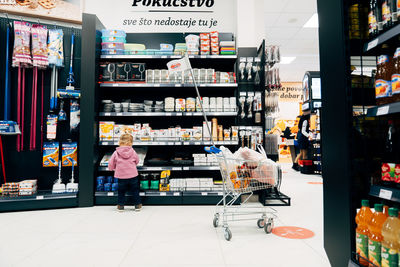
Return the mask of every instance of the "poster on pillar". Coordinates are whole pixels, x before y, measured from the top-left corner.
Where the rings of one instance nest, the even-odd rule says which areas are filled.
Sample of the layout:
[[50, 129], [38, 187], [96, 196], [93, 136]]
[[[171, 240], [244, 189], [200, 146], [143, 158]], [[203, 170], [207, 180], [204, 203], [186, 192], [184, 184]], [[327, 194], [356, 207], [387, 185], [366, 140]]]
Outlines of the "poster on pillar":
[[212, 31], [229, 32], [235, 32], [235, 5], [236, 1], [230, 0], [112, 0], [84, 0], [83, 12], [97, 15], [105, 27], [109, 29], [120, 29], [128, 32], [208, 32]]
[[82, 19], [81, 0], [18, 0], [12, 1], [0, 1], [0, 11], [11, 15], [32, 17], [40, 19], [46, 19], [59, 21], [78, 24], [81, 24]]
[[277, 134], [281, 136], [281, 141], [279, 145], [279, 162], [284, 163], [292, 162], [295, 156], [294, 144], [294, 140], [297, 134], [298, 128], [298, 121], [297, 117], [300, 113], [300, 104], [302, 101], [302, 95], [303, 91], [301, 82], [282, 82], [282, 88], [276, 88], [271, 90], [279, 95], [279, 115], [275, 121], [275, 127], [271, 131], [272, 133]]

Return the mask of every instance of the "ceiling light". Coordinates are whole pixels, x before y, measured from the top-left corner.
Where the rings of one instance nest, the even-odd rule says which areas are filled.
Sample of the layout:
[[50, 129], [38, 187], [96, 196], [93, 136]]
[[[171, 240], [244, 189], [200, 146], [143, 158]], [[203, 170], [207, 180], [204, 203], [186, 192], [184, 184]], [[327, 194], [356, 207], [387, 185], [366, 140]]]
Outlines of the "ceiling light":
[[317, 28], [319, 27], [318, 18], [318, 14], [316, 13], [314, 14], [313, 14], [311, 18], [304, 24], [303, 28]]
[[296, 58], [297, 57], [281, 57], [280, 64], [289, 64], [293, 62]]

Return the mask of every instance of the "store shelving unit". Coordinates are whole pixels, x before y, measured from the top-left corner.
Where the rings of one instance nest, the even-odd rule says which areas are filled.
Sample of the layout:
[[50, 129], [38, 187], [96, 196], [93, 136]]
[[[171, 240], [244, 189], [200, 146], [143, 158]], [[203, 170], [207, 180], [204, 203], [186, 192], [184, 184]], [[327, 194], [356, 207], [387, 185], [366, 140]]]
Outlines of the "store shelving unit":
[[[42, 209], [72, 207], [78, 207], [78, 201], [82, 194], [64, 194], [60, 195], [51, 193], [52, 186], [57, 177], [58, 167], [48, 168], [42, 168], [42, 152], [40, 146], [40, 108], [38, 108], [37, 122], [39, 122], [36, 129], [37, 135], [36, 144], [38, 148], [34, 151], [29, 151], [29, 138], [27, 132], [30, 127], [28, 117], [28, 108], [26, 105], [25, 110], [25, 149], [21, 152], [16, 151], [16, 136], [2, 136], [5, 156], [5, 165], [7, 177], [7, 182], [19, 182], [23, 180], [36, 179], [39, 191], [34, 196], [0, 197], [0, 212], [7, 211], [33, 210]], [[57, 23], [57, 28], [62, 30], [64, 34], [64, 63], [69, 64], [70, 60], [70, 42], [72, 32], [75, 36], [74, 68], [76, 87], [81, 88], [81, 55], [82, 31], [80, 25], [68, 26], [48, 20], [44, 23], [40, 22], [41, 25], [45, 25], [48, 29], [53, 29]], [[5, 70], [6, 32], [8, 22], [13, 23], [14, 20], [25, 21], [34, 24], [38, 24], [38, 19], [31, 17], [17, 17], [10, 14], [5, 17], [2, 13], [0, 17], [0, 48], [2, 52], [0, 55], [0, 86], [3, 90]], [[16, 122], [17, 112], [17, 78], [18, 68], [11, 67], [10, 62], [11, 105], [11, 119]], [[49, 114], [50, 84], [51, 70], [47, 68], [44, 72], [44, 104], [43, 108], [45, 117]], [[68, 140], [79, 141], [77, 136], [70, 134], [69, 127], [69, 121], [60, 124], [55, 142], [67, 142]], [[32, 92], [32, 68], [27, 68], [26, 75], [25, 104], [30, 103]], [[69, 68], [60, 68], [58, 72], [59, 81], [58, 79], [59, 88], [65, 88], [69, 70]], [[75, 182], [79, 182], [79, 190], [85, 190], [81, 186], [82, 181], [84, 184], [85, 176], [79, 175], [80, 168], [75, 167]], [[71, 167], [64, 167], [62, 171], [63, 183], [67, 183], [71, 175]], [[10, 55], [12, 55], [14, 32], [10, 32]], [[0, 118], [3, 118], [3, 94], [2, 92], [0, 104]], [[41, 79], [41, 70], [39, 71], [38, 86], [40, 89]], [[2, 175], [0, 176], [0, 185], [4, 183]], [[38, 100], [42, 97], [39, 89]], [[66, 100], [65, 107], [69, 106], [68, 100]], [[66, 111], [69, 118], [69, 107]], [[47, 141], [45, 136], [43, 141]]]
[[[169, 88], [176, 87], [174, 88], [185, 87], [190, 87], [194, 88], [194, 84], [171, 84], [149, 83], [135, 83], [123, 82], [121, 83], [102, 83], [101, 82], [100, 87], [112, 87], [133, 88], [159, 88], [157, 87], [165, 88]], [[235, 83], [215, 83], [213, 84], [198, 84], [198, 87], [203, 88], [201, 87], [222, 88], [233, 88], [239, 86]]]
[[[100, 111], [99, 116], [104, 117], [116, 117], [120, 116], [125, 117], [168, 117], [195, 116], [203, 116], [203, 113], [199, 112], [118, 112], [120, 113], [114, 112], [101, 112]], [[207, 117], [208, 116], [230, 116], [235, 117], [237, 116], [237, 112], [206, 112]]]
[[[175, 84], [134, 82], [106, 82], [102, 83], [96, 80], [96, 98], [98, 103], [103, 99], [128, 98], [138, 101], [147, 99], [156, 100], [163, 100], [166, 96], [177, 97], [195, 97], [194, 83]], [[97, 108], [98, 114], [94, 123], [99, 121], [132, 122], [132, 120], [143, 123], [150, 122], [150, 125], [156, 129], [178, 124], [185, 128], [203, 124], [203, 113], [197, 112], [101, 112], [99, 103]], [[215, 204], [222, 198], [217, 192], [163, 192], [147, 191], [141, 193], [144, 197], [144, 204]], [[191, 153], [205, 153], [202, 147], [212, 145], [211, 141], [195, 140], [188, 141], [170, 140], [153, 140], [149, 141], [135, 141], [133, 146], [147, 146], [149, 151], [159, 151], [154, 153], [165, 154], [164, 146], [170, 151], [184, 150]], [[221, 180], [218, 166], [170, 166], [143, 166], [138, 168], [140, 172], [159, 172], [165, 170], [172, 170], [172, 177], [182, 178], [189, 177], [212, 177], [216, 180]], [[183, 57], [175, 55], [97, 55], [96, 62], [145, 62], [147, 69], [166, 69], [166, 63], [170, 60]], [[222, 55], [191, 55], [189, 57], [193, 68], [213, 68], [219, 71], [225, 71], [234, 72], [237, 55], [228, 56]], [[173, 33], [155, 34], [127, 33], [127, 42], [144, 43], [147, 48], [157, 48], [162, 41], [173, 44], [184, 41], [185, 34]], [[200, 83], [198, 86], [202, 96], [211, 96], [236, 97], [238, 83]], [[99, 166], [99, 161], [105, 152], [111, 151], [119, 144], [116, 140], [106, 141], [101, 140], [94, 144], [97, 157], [97, 165], [93, 179], [98, 175], [110, 174], [106, 167]], [[236, 125], [237, 111], [235, 112], [206, 112], [209, 120], [214, 117], [218, 118], [218, 123], [228, 127]], [[116, 193], [110, 192], [95, 192], [95, 204], [116, 204]], [[215, 141], [215, 145], [222, 145], [235, 148], [239, 141]], [[219, 39], [228, 41], [235, 40], [232, 33], [219, 33]]]
[[[376, 106], [376, 102], [370, 82], [364, 82], [365, 77], [371, 76], [371, 68], [375, 67], [377, 57], [384, 53], [392, 56], [398, 44], [398, 39], [400, 32], [400, 24], [384, 32], [371, 40], [364, 40], [365, 33], [354, 34], [355, 29], [366, 29], [367, 20], [359, 21], [350, 18], [349, 13], [358, 11], [356, 18], [367, 17], [364, 11], [368, 10], [368, 2], [355, 0], [349, 1], [342, 1], [338, 0], [329, 2], [318, 0], [320, 56], [320, 63], [322, 96], [321, 125], [322, 145], [324, 149], [322, 164], [324, 183], [324, 246], [332, 266], [358, 266], [356, 255], [355, 220], [356, 213], [361, 204], [361, 199], [369, 199], [371, 207], [374, 203], [382, 203], [392, 207], [399, 207], [400, 203], [399, 189], [393, 185], [384, 185], [381, 181], [381, 164], [388, 162], [398, 162], [400, 158], [397, 145], [395, 145], [393, 153], [386, 151], [385, 141], [388, 130], [388, 120], [399, 121], [400, 107], [399, 103], [394, 103]], [[363, 81], [354, 89], [354, 73], [350, 66], [354, 66], [359, 70], [357, 75]], [[386, 52], [381, 48], [384, 44], [388, 45]], [[354, 31], [349, 36], [349, 28]], [[353, 114], [353, 110], [362, 111]], [[398, 137], [394, 137], [396, 143]]]

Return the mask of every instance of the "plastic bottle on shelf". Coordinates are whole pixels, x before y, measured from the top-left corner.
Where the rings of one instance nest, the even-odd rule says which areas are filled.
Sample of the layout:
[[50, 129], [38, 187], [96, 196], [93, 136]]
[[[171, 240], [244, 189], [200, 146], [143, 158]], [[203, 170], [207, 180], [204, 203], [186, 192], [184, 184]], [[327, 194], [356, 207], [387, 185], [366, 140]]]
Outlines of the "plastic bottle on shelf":
[[357, 225], [356, 232], [356, 253], [360, 256], [359, 261], [360, 266], [369, 266], [368, 257], [368, 238], [369, 232], [368, 225], [373, 215], [370, 209], [369, 204], [369, 200], [362, 200], [362, 206], [356, 216], [355, 220]]
[[369, 37], [371, 38], [377, 35], [378, 34], [377, 15], [377, 0], [370, 0], [369, 7], [368, 19], [369, 33]]
[[389, 206], [385, 205], [383, 207], [383, 212], [387, 218], [388, 216], [389, 218]]
[[378, 34], [382, 32], [383, 28], [382, 13], [382, 1], [384, 0], [376, 0], [376, 14], [377, 28]]
[[375, 204], [374, 207], [375, 211], [371, 220], [368, 226], [369, 231], [368, 240], [368, 255], [370, 263], [369, 264], [370, 267], [381, 266], [381, 243], [383, 239], [382, 232], [381, 234], [382, 226], [388, 217], [383, 213], [383, 204]]
[[[379, 56], [378, 61], [377, 71], [375, 83], [376, 97], [378, 98], [389, 97], [391, 94], [391, 77], [392, 73], [391, 66], [391, 62], [389, 56], [386, 54]], [[387, 49], [387, 45], [383, 45], [382, 49]]]
[[381, 4], [382, 16], [383, 29], [385, 30], [391, 27], [392, 22], [391, 21], [391, 9], [390, 0], [382, 0]]
[[400, 234], [400, 220], [398, 217], [398, 209], [394, 208], [389, 208], [389, 216], [386, 220], [382, 227], [382, 234], [383, 238], [381, 255], [382, 259], [381, 266], [384, 267], [398, 267], [398, 255], [400, 247], [398, 238]]
[[397, 48], [393, 58], [393, 69], [391, 78], [392, 92], [393, 96], [395, 94], [400, 94], [400, 47], [398, 48]]

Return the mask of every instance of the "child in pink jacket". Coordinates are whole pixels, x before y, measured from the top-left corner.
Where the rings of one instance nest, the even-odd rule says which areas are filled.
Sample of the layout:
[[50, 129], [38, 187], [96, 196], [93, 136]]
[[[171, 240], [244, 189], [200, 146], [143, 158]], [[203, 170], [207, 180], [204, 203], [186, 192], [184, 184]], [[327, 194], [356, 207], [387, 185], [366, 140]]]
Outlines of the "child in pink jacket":
[[132, 147], [133, 143], [133, 139], [132, 135], [128, 134], [124, 134], [120, 137], [119, 144], [119, 148], [118, 146], [110, 159], [108, 167], [110, 171], [115, 171], [114, 176], [116, 178], [118, 178], [118, 205], [117, 207], [118, 211], [123, 211], [125, 202], [125, 195], [127, 191], [131, 192], [133, 197], [133, 201], [135, 206], [135, 211], [140, 211], [142, 207], [141, 199], [139, 194], [140, 186], [139, 179], [137, 178], [138, 172], [136, 167], [139, 162], [139, 158], [136, 152]]

